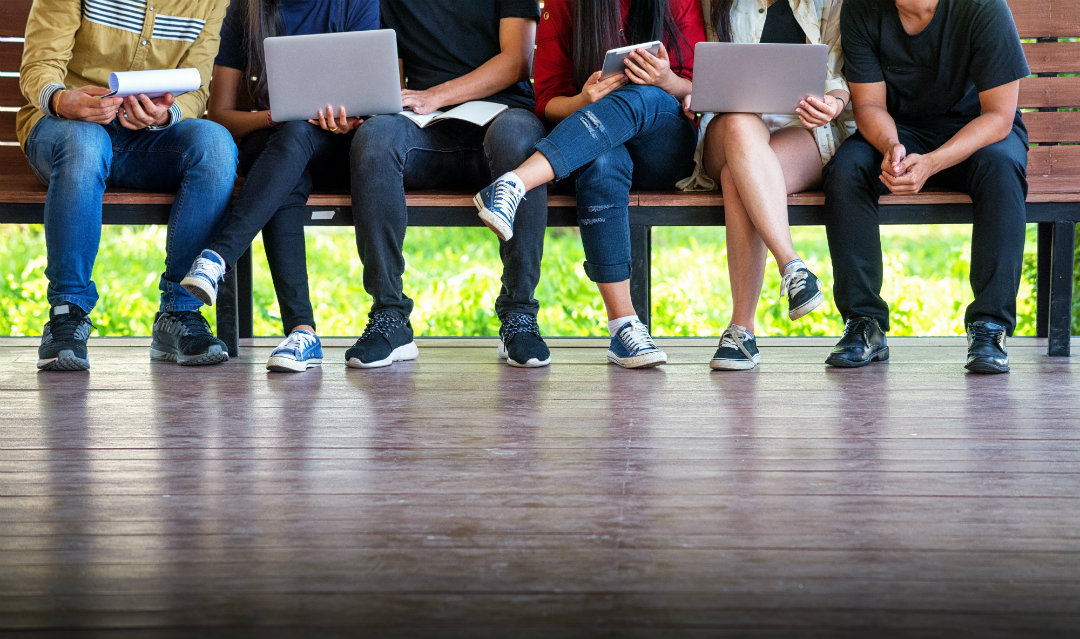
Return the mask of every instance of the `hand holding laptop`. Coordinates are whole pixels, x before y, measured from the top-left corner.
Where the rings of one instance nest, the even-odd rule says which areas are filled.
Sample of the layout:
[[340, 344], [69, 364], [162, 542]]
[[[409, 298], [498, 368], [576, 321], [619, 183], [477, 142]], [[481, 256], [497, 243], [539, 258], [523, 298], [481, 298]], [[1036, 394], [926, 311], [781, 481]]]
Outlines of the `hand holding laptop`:
[[338, 134], [347, 134], [362, 124], [364, 118], [356, 117], [348, 117], [344, 106], [340, 106], [336, 116], [333, 108], [328, 104], [325, 109], [319, 111], [317, 118], [309, 119], [308, 122], [321, 128], [326, 131]]
[[811, 129], [828, 124], [843, 111], [845, 106], [843, 102], [830, 94], [826, 94], [822, 97], [809, 96], [801, 100], [795, 111], [801, 122], [807, 129]]

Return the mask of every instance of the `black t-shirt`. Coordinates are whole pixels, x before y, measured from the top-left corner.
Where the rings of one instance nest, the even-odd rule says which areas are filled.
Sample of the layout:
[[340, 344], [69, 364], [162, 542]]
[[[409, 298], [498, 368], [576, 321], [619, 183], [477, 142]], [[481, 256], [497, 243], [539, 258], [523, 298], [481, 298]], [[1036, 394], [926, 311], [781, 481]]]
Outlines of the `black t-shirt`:
[[[982, 114], [978, 93], [1022, 78], [1030, 73], [1010, 10], [1004, 0], [941, 0], [930, 23], [917, 35], [908, 35], [904, 30], [894, 2], [882, 0], [846, 0], [843, 6], [840, 20], [845, 64], [843, 72], [850, 83], [886, 82], [888, 111], [898, 123], [917, 125], [922, 122], [947, 120], [961, 125]], [[1015, 122], [1022, 128], [1018, 111]]]
[[[380, 0], [382, 26], [396, 30], [398, 54], [402, 60], [408, 89], [423, 90], [464, 75], [481, 66], [501, 51], [499, 40], [499, 21], [504, 18], [540, 19], [538, 0], [386, 0]], [[534, 106], [534, 95], [530, 82], [524, 81], [485, 99], [490, 101], [531, 110]]]
[[789, 0], [778, 0], [768, 8], [760, 39], [760, 43], [783, 43], [806, 44], [806, 36], [794, 15]]

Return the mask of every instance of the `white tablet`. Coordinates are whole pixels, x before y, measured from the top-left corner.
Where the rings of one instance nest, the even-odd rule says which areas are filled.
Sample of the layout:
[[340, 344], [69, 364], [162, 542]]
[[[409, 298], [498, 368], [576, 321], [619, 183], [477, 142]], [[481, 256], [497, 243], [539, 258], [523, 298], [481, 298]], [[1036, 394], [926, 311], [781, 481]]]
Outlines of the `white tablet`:
[[388, 29], [379, 30], [273, 37], [264, 40], [267, 79], [271, 112], [275, 121], [305, 120], [314, 118], [330, 104], [335, 111], [343, 105], [349, 117], [396, 113], [402, 111], [400, 82], [395, 31]]
[[700, 42], [695, 47], [693, 86], [690, 109], [697, 112], [793, 113], [801, 100], [809, 96], [824, 96], [828, 47], [824, 45], [759, 43], [747, 44]]
[[606, 51], [604, 62], [602, 66], [600, 79], [604, 79], [624, 72], [626, 67], [623, 61], [631, 52], [640, 49], [644, 49], [654, 56], [658, 55], [661, 42], [657, 41], [631, 45]]

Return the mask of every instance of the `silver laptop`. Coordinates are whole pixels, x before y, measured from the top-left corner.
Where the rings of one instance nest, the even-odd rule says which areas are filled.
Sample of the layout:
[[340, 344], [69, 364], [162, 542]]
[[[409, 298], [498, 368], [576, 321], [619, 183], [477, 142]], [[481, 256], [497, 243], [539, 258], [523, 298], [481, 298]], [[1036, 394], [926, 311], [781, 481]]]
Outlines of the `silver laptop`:
[[400, 82], [395, 31], [388, 29], [379, 30], [273, 37], [264, 40], [270, 107], [274, 121], [305, 120], [314, 118], [330, 104], [336, 111], [342, 105], [350, 117], [395, 113], [402, 111]]
[[812, 95], [820, 97], [824, 94], [826, 81], [827, 46], [806, 44], [774, 44], [770, 43], [748, 44], [701, 42], [695, 47], [693, 86], [691, 110], [702, 112], [793, 113], [801, 99]]

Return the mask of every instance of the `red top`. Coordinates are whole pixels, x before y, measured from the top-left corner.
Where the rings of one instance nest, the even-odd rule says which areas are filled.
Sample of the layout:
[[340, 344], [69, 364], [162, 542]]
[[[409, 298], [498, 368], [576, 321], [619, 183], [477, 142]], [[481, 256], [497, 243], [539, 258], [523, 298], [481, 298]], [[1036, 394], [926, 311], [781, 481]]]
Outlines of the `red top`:
[[[554, 97], [573, 97], [583, 88], [574, 84], [571, 56], [571, 4], [574, 0], [546, 0], [537, 33], [537, 46], [534, 62], [534, 89], [536, 96], [536, 113], [544, 122], [546, 106]], [[671, 42], [663, 42], [670, 56], [673, 71], [682, 78], [693, 81], [694, 46], [699, 42], [706, 40], [704, 21], [700, 0], [670, 0], [670, 11], [686, 42], [682, 52], [682, 61], [680, 65], [672, 49]], [[620, 0], [620, 23], [625, 24], [632, 0]]]

